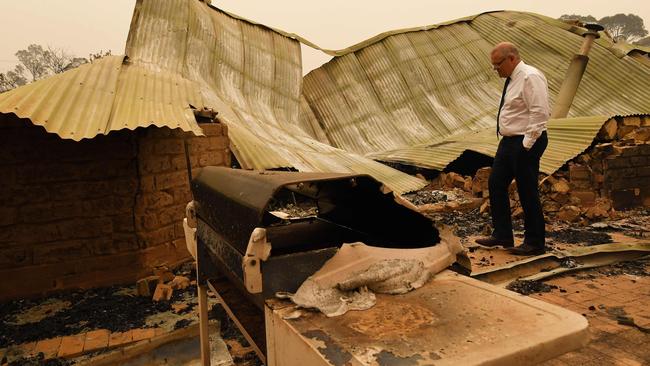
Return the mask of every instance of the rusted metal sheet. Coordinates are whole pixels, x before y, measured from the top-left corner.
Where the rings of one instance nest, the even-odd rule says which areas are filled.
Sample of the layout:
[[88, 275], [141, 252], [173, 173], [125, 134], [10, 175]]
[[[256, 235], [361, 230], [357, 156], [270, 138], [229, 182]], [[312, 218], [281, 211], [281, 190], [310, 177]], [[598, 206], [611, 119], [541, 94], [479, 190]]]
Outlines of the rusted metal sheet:
[[377, 295], [377, 304], [368, 310], [349, 312], [339, 317], [329, 318], [316, 312], [304, 311], [298, 319], [290, 315], [297, 310], [290, 304], [277, 300], [267, 300], [266, 316], [268, 349], [267, 360], [269, 366], [318, 365], [524, 365], [535, 364], [580, 347], [586, 343], [587, 322], [584, 317], [559, 307], [526, 297], [447, 271], [439, 275], [422, 288], [402, 295]]
[[474, 272], [471, 276], [482, 281], [504, 287], [512, 281], [517, 279], [526, 280], [539, 280], [568, 272], [608, 265], [619, 262], [635, 260], [650, 255], [650, 241], [636, 243], [614, 243], [584, 247], [577, 247], [555, 253], [550, 253], [525, 259], [520, 261], [509, 263], [499, 267], [494, 267], [484, 271]]

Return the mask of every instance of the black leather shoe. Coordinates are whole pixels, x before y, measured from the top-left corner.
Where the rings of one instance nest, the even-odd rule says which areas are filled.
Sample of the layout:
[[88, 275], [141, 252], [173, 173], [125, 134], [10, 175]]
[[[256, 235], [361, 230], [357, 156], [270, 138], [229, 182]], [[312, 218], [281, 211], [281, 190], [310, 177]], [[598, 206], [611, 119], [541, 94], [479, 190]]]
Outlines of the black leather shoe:
[[476, 243], [482, 246], [489, 247], [501, 246], [505, 248], [510, 248], [514, 247], [514, 242], [511, 240], [505, 240], [499, 239], [492, 237], [482, 237], [484, 238], [479, 238], [475, 240]]
[[523, 244], [519, 246], [511, 248], [508, 251], [512, 254], [516, 255], [531, 256], [540, 255], [545, 253], [546, 249], [542, 246], [534, 246], [527, 244]]

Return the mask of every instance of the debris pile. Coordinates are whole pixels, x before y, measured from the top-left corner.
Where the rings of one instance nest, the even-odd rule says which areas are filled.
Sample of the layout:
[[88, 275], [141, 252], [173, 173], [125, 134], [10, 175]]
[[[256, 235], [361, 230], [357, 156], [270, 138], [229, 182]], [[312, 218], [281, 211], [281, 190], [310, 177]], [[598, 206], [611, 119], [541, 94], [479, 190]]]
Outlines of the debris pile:
[[[196, 322], [196, 286], [187, 278], [192, 276], [195, 267], [189, 263], [176, 270], [176, 275], [165, 267], [158, 267], [154, 275], [138, 281], [137, 286], [115, 286], [82, 291], [63, 292], [45, 298], [14, 300], [0, 305], [0, 360], [4, 357], [1, 351], [6, 351], [5, 357], [8, 365], [68, 365], [72, 359], [132, 344]], [[172, 290], [154, 301], [155, 293], [161, 288], [168, 288]], [[68, 352], [66, 340], [77, 340], [73, 353]], [[102, 334], [94, 343], [90, 340], [92, 334]]]
[[[429, 185], [422, 190], [402, 196], [418, 207], [420, 211], [425, 213], [442, 212], [466, 212], [480, 207], [485, 202], [480, 193], [478, 195], [472, 192], [475, 178], [458, 174], [453, 172], [441, 173], [431, 181]], [[487, 178], [485, 178], [485, 192], [487, 192]], [[487, 174], [489, 176], [489, 167], [480, 170], [488, 169]]]
[[544, 212], [566, 222], [591, 221], [616, 217], [618, 211], [641, 206], [650, 207], [650, 121], [644, 117], [632, 116], [628, 117], [611, 119], [603, 126], [591, 148], [568, 163], [565, 168], [542, 180], [540, 188], [544, 198]]
[[[558, 221], [568, 223], [577, 223], [584, 226], [594, 222], [619, 218], [622, 211], [637, 207], [650, 207], [650, 120], [645, 117], [632, 116], [612, 119], [603, 126], [592, 146], [552, 175], [542, 177], [539, 184], [543, 210], [548, 222]], [[463, 176], [454, 172], [440, 173], [425, 189], [403, 196], [413, 203], [424, 213], [467, 213], [478, 208], [478, 214], [489, 213], [489, 189], [488, 184], [491, 168], [485, 167], [477, 170], [473, 177]], [[523, 212], [517, 192], [516, 183], [513, 181], [509, 188], [512, 215], [514, 219], [522, 218]], [[476, 227], [470, 231], [472, 235], [482, 231]], [[602, 243], [609, 242], [603, 237], [596, 240]]]
[[299, 194], [296, 194], [287, 190], [283, 190], [274, 197], [269, 204], [268, 211], [273, 215], [284, 220], [304, 218], [318, 216], [318, 207], [315, 200]]
[[143, 278], [136, 282], [136, 291], [139, 296], [150, 297], [155, 301], [170, 301], [172, 297], [174, 290], [184, 290], [191, 285], [196, 285], [196, 281], [192, 280], [185, 276], [177, 276], [165, 266], [161, 266], [154, 269], [154, 275]]

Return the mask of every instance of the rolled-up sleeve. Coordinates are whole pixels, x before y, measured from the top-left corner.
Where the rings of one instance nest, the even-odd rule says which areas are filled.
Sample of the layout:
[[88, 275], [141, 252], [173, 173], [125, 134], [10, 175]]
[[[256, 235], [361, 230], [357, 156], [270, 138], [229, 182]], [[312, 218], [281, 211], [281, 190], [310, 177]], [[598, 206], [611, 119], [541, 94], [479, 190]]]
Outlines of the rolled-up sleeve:
[[523, 145], [526, 149], [530, 149], [545, 129], [550, 114], [548, 100], [547, 83], [543, 75], [537, 75], [533, 74], [527, 76], [524, 81], [523, 97], [529, 111], [529, 119], [523, 141]]

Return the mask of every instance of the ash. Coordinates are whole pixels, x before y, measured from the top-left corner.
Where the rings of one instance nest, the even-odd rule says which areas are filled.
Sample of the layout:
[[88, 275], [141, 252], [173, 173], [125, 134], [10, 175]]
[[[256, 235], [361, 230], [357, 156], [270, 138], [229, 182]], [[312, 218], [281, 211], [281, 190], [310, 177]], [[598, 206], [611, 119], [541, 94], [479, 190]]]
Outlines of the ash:
[[517, 280], [512, 282], [506, 286], [507, 289], [524, 295], [529, 295], [534, 293], [551, 292], [552, 289], [556, 289], [558, 287], [553, 285], [549, 285], [545, 283], [540, 281], [528, 280]]
[[478, 235], [485, 235], [485, 231], [491, 222], [489, 214], [481, 214], [477, 208], [468, 212], [459, 212], [435, 213], [426, 215], [435, 222], [440, 222], [446, 225], [453, 227], [454, 236], [455, 235], [461, 238], [465, 238], [469, 236]]
[[603, 244], [612, 243], [613, 241], [610, 235], [605, 232], [586, 229], [580, 229], [567, 228], [558, 230], [547, 232], [548, 237], [561, 242], [572, 244], [584, 243], [589, 246]]
[[415, 192], [403, 195], [402, 197], [408, 200], [415, 205], [433, 204], [435, 203], [453, 201], [457, 200], [459, 198], [456, 194], [451, 191], [431, 190], [421, 190]]

